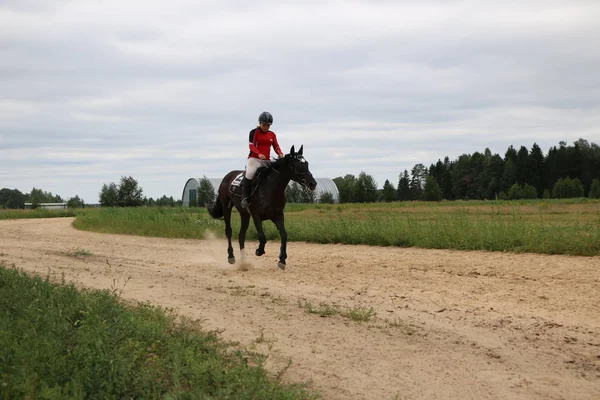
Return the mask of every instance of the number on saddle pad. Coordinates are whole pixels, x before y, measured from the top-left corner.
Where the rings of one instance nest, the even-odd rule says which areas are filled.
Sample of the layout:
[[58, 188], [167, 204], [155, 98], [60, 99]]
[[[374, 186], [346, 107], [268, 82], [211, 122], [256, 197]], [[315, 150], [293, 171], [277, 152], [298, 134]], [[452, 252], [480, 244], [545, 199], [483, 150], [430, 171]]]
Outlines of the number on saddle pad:
[[237, 187], [241, 185], [244, 175], [244, 173], [242, 172], [240, 173], [239, 173], [231, 183], [232, 188], [233, 187]]

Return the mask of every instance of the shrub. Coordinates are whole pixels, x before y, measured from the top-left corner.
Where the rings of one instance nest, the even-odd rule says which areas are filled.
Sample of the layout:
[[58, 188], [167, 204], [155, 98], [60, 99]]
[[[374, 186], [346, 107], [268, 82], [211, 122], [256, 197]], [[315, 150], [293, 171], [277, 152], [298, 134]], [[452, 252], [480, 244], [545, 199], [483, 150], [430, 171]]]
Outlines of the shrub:
[[507, 198], [511, 200], [515, 200], [523, 198], [522, 188], [517, 184], [515, 182], [510, 188], [507, 195]]
[[561, 178], [554, 184], [553, 191], [553, 198], [572, 198], [583, 197], [584, 191], [583, 185], [578, 178], [572, 179], [568, 178]]
[[550, 199], [552, 197], [551, 194], [550, 190], [546, 188], [543, 193], [542, 198], [545, 199]]
[[319, 199], [319, 203], [326, 204], [333, 204], [334, 202], [334, 198], [332, 193], [328, 192], [323, 192], [325, 193], [322, 193]]
[[524, 184], [522, 188], [522, 198], [527, 199], [535, 199], [538, 197], [537, 194], [537, 190], [532, 186], [528, 184]]

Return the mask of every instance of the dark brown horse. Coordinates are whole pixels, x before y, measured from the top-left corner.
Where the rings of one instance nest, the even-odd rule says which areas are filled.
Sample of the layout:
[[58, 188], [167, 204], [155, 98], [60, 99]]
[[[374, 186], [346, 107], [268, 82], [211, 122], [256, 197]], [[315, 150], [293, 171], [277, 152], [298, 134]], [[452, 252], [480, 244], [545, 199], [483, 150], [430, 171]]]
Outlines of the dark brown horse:
[[239, 240], [240, 250], [243, 254], [247, 229], [252, 218], [258, 233], [259, 245], [255, 252], [258, 257], [265, 254], [266, 237], [262, 227], [262, 221], [271, 220], [276, 226], [280, 234], [281, 242], [278, 266], [281, 269], [285, 269], [287, 255], [286, 251], [287, 241], [287, 235], [284, 222], [284, 208], [286, 203], [285, 190], [290, 180], [297, 182], [311, 190], [315, 190], [317, 183], [310, 172], [308, 163], [303, 157], [303, 145], [297, 153], [292, 146], [289, 154], [270, 163], [268, 167], [259, 169], [255, 177], [249, 200], [249, 208], [245, 209], [241, 207], [241, 185], [232, 185], [233, 181], [239, 182], [244, 171], [239, 170], [229, 172], [223, 179], [219, 187], [217, 198], [212, 206], [207, 205], [208, 212], [214, 219], [223, 218], [225, 222], [225, 231], [228, 241], [228, 262], [233, 265], [235, 261], [232, 244], [231, 212], [234, 205], [241, 216], [241, 226], [239, 234]]

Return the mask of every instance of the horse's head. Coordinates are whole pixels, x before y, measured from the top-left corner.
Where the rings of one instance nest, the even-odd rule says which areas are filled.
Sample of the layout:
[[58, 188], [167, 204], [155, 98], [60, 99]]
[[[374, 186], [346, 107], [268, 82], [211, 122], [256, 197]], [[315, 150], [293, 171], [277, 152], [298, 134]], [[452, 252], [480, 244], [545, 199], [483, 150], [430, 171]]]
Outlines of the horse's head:
[[290, 179], [308, 188], [309, 190], [314, 191], [317, 185], [317, 183], [309, 169], [309, 163], [303, 158], [303, 144], [296, 153], [293, 145], [291, 146], [290, 153], [284, 156], [283, 163], [289, 171]]

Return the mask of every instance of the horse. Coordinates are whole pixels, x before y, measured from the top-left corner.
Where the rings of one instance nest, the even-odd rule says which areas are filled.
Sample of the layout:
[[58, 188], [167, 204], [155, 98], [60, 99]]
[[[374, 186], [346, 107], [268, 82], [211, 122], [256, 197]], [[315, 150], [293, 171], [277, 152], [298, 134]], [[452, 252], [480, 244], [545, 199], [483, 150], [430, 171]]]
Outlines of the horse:
[[248, 209], [241, 207], [241, 182], [245, 171], [235, 170], [225, 175], [219, 187], [217, 197], [212, 205], [208, 204], [205, 205], [211, 217], [215, 219], [224, 219], [226, 236], [228, 241], [228, 263], [235, 264], [235, 258], [232, 245], [231, 213], [234, 205], [242, 218], [239, 234], [240, 253], [244, 256], [245, 239], [251, 216], [258, 234], [259, 245], [255, 252], [256, 256], [262, 256], [265, 252], [266, 237], [262, 227], [262, 221], [271, 220], [276, 226], [280, 235], [281, 241], [278, 266], [281, 270], [285, 270], [287, 254], [287, 234], [284, 222], [284, 208], [286, 203], [285, 190], [291, 179], [312, 191], [316, 189], [317, 183], [309, 169], [309, 165], [303, 156], [303, 144], [296, 153], [293, 144], [290, 153], [276, 160], [271, 161], [269, 165], [258, 170], [250, 192]]

